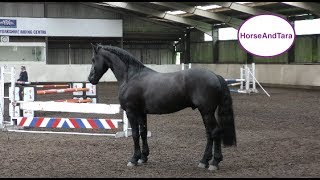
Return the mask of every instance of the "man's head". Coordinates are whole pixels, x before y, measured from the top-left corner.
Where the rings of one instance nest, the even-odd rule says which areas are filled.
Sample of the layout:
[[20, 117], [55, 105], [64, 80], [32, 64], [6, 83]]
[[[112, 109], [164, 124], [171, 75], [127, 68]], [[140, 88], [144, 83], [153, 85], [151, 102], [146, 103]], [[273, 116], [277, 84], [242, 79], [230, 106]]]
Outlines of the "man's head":
[[26, 67], [25, 66], [21, 66], [21, 70], [24, 71], [26, 70]]

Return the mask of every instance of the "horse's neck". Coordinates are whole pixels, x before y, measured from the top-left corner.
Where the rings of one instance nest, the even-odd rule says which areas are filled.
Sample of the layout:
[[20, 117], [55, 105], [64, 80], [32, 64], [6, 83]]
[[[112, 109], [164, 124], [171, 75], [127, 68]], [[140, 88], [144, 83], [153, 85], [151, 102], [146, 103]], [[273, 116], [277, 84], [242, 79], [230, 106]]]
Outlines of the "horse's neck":
[[112, 67], [110, 67], [114, 74], [118, 82], [119, 86], [123, 86], [125, 84], [132, 78], [137, 75], [141, 74], [141, 72], [150, 71], [156, 72], [155, 71], [143, 65], [131, 65], [133, 64], [126, 65], [124, 62], [120, 61], [113, 61], [112, 63]]
[[115, 76], [118, 82], [119, 86], [127, 81], [127, 74], [126, 65], [121, 61], [116, 61], [118, 62], [114, 62], [110, 63], [113, 65], [109, 68], [113, 71], [113, 73]]

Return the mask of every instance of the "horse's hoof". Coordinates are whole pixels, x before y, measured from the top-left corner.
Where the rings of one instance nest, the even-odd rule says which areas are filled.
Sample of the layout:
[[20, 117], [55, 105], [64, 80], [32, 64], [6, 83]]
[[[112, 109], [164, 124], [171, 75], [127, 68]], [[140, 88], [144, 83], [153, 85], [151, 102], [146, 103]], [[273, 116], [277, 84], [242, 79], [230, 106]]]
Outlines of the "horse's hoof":
[[203, 163], [199, 163], [198, 166], [200, 168], [206, 168], [206, 165]]
[[208, 170], [213, 171], [215, 171], [219, 169], [219, 167], [218, 166], [210, 165], [208, 169]]
[[130, 167], [138, 165], [137, 164], [130, 162], [128, 162], [127, 166]]
[[147, 162], [141, 159], [139, 159], [138, 162], [138, 164], [142, 164]]

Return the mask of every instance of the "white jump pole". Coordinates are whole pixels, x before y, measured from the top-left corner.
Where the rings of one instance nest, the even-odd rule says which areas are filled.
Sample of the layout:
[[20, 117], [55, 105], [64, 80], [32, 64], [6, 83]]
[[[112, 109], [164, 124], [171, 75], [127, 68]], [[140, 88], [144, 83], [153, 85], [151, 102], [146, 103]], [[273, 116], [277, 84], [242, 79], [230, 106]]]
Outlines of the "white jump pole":
[[[55, 100], [52, 102], [61, 102], [76, 103], [91, 103], [92, 101], [92, 99], [66, 99], [62, 100]], [[51, 102], [53, 101], [48, 101]]]
[[[241, 66], [240, 71], [240, 79], [244, 79], [244, 78], [243, 75], [244, 77], [243, 70], [244, 70]], [[243, 81], [239, 82], [241, 83], [240, 86], [240, 90], [243, 90], [244, 86]]]
[[191, 63], [189, 63], [189, 67], [187, 68], [191, 69]]
[[[1, 97], [0, 104], [1, 111], [0, 116], [0, 124], [1, 128], [4, 128], [4, 98], [9, 98], [10, 101], [9, 104], [10, 124], [10, 125], [14, 125], [13, 121], [12, 116], [15, 115], [15, 77], [15, 69], [16, 68], [12, 67], [10, 72], [5, 72], [5, 68], [3, 67], [1, 67], [0, 80], [1, 85], [0, 99]], [[11, 85], [12, 91], [9, 91], [9, 97], [4, 97], [4, 79], [5, 74], [10, 74], [11, 80]]]
[[71, 86], [69, 85], [57, 84], [55, 85], [35, 85], [35, 87], [42, 88], [68, 88]]
[[132, 134], [131, 129], [130, 122], [129, 124], [128, 119], [125, 111], [123, 111], [123, 126], [124, 136], [127, 137], [128, 137]]
[[[253, 83], [252, 87], [253, 85], [253, 91], [256, 92], [257, 92], [256, 86], [256, 82], [252, 77], [252, 82], [253, 80], [252, 84]], [[255, 73], [256, 75], [255, 70], [255, 63], [252, 63], [252, 73], [255, 78]]]
[[183, 71], [185, 68], [185, 67], [184, 63], [181, 63], [182, 69]]
[[[33, 85], [34, 87], [43, 88], [67, 88], [71, 86], [67, 84], [48, 84], [46, 85]], [[16, 84], [31, 85], [34, 83], [32, 82], [16, 82]]]
[[244, 68], [245, 70], [245, 83], [246, 81], [245, 87], [247, 94], [249, 92], [250, 84], [250, 83], [249, 68], [247, 64], [246, 63]]
[[245, 79], [225, 79], [225, 81], [230, 82], [230, 81], [241, 82], [245, 81]]
[[242, 84], [240, 83], [232, 83], [234, 84], [229, 84], [229, 86], [237, 86]]
[[16, 84], [20, 84], [29, 85], [33, 84], [30, 82], [16, 82]]
[[4, 68], [2, 65], [0, 68], [0, 109], [1, 107], [0, 112], [0, 127], [3, 128], [4, 126]]
[[14, 126], [13, 121], [12, 117], [16, 117], [15, 112], [15, 105], [16, 107], [15, 100], [15, 82], [16, 84], [15, 79], [15, 69], [13, 66], [11, 69], [11, 85], [12, 91], [9, 92], [10, 103], [9, 106], [11, 106], [11, 110], [10, 114], [13, 116], [10, 116], [10, 123], [12, 126], [13, 124]]
[[18, 101], [16, 102], [20, 104], [20, 108], [23, 110], [40, 111], [61, 112], [66, 112], [83, 113], [87, 113], [108, 114], [115, 114], [119, 113], [120, 105], [118, 104], [103, 104], [95, 103], [97, 104], [85, 103], [78, 103], [58, 102], [53, 102], [29, 101], [31, 102], [23, 101]]

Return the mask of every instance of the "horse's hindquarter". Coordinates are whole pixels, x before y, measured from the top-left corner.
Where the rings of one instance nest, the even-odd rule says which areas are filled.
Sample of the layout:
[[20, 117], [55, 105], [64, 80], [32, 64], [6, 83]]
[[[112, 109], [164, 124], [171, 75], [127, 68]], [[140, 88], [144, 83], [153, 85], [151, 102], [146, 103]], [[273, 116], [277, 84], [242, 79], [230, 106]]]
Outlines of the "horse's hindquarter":
[[193, 68], [195, 69], [190, 69], [186, 74], [186, 89], [194, 106], [198, 108], [200, 107], [203, 108], [210, 109], [215, 107], [218, 103], [219, 93], [221, 89], [221, 85], [219, 80], [217, 76], [212, 72], [208, 70]]

